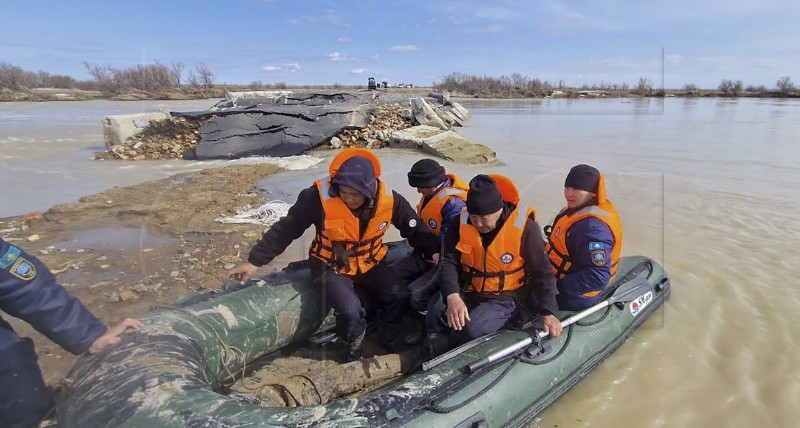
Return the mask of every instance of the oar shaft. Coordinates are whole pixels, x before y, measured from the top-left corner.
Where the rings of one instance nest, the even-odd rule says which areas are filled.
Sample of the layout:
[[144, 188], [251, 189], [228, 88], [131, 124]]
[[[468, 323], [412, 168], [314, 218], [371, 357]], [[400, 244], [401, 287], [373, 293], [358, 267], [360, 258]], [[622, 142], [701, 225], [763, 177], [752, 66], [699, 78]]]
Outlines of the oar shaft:
[[[620, 290], [622, 286], [616, 289], [615, 294], [589, 308], [568, 318], [562, 322], [562, 327], [566, 327], [598, 311], [619, 301], [628, 301], [629, 296], [636, 294], [643, 294], [645, 289], [651, 289], [652, 287], [647, 278], [627, 280], [624, 289]], [[467, 365], [465, 368], [468, 373], [473, 373], [479, 369], [509, 356], [531, 344], [533, 339], [528, 337], [484, 358]], [[548, 336], [548, 334], [541, 330], [537, 335], [540, 339]], [[634, 300], [631, 296], [630, 300]]]
[[528, 337], [484, 358], [469, 364], [466, 369], [468, 373], [473, 373], [483, 367], [491, 364], [507, 356], [515, 353], [515, 352], [528, 346], [533, 342], [532, 338]]
[[[473, 373], [483, 367], [493, 363], [513, 354], [519, 350], [529, 346], [534, 340], [529, 337], [500, 350], [482, 359], [472, 363], [467, 366], [467, 373]], [[601, 309], [606, 307], [614, 302], [610, 299], [601, 302], [581, 312], [570, 317], [562, 322], [562, 327], [566, 327], [596, 312]], [[549, 333], [541, 330], [538, 334], [539, 339], [547, 337]]]
[[[572, 324], [573, 324], [602, 309], [612, 304], [613, 302], [611, 299], [602, 301], [591, 307], [566, 319], [561, 322], [563, 328], [565, 328]], [[550, 334], [544, 331], [540, 331], [538, 334], [539, 338], [544, 338]]]

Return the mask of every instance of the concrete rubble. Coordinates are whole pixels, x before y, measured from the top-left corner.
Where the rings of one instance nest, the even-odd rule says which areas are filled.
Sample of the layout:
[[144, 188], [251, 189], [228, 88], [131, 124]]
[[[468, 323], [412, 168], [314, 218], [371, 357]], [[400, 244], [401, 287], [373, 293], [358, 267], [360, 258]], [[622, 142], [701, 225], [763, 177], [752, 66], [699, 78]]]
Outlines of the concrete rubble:
[[[371, 91], [319, 93], [293, 93], [289, 91], [261, 91], [246, 93], [228, 93], [226, 99], [204, 111], [157, 113], [106, 117], [103, 122], [107, 151], [96, 154], [96, 159], [150, 160], [159, 159], [229, 159], [252, 156], [291, 156], [316, 148], [368, 147], [377, 149], [388, 146], [418, 148], [429, 154], [458, 162], [479, 163], [497, 163], [494, 152], [485, 147], [468, 142], [451, 129], [463, 125], [470, 115], [466, 109], [443, 94], [431, 94], [427, 97], [410, 97], [395, 93]], [[413, 129], [404, 134], [397, 131]]]

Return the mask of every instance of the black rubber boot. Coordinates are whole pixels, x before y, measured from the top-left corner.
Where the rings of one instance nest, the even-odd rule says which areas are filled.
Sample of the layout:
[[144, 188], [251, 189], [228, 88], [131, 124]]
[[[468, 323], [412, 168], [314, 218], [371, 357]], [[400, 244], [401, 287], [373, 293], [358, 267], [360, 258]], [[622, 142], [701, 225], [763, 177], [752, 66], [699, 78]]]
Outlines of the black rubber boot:
[[425, 327], [424, 323], [425, 319], [425, 315], [415, 311], [411, 316], [411, 322], [408, 330], [404, 336], [404, 342], [408, 345], [417, 345], [423, 342], [425, 338]]
[[346, 362], [351, 362], [356, 361], [361, 359], [362, 355], [362, 347], [364, 336], [365, 338], [366, 328], [356, 339], [351, 342], [344, 342], [347, 346], [346, 350], [346, 354], [345, 358]]
[[449, 335], [446, 333], [427, 333], [427, 340], [428, 358], [431, 359], [437, 357], [442, 354], [450, 350], [449, 341]]
[[388, 353], [393, 353], [397, 351], [397, 348], [395, 344], [395, 340], [400, 332], [401, 323], [388, 323], [384, 322], [379, 319], [378, 341], [385, 348]]

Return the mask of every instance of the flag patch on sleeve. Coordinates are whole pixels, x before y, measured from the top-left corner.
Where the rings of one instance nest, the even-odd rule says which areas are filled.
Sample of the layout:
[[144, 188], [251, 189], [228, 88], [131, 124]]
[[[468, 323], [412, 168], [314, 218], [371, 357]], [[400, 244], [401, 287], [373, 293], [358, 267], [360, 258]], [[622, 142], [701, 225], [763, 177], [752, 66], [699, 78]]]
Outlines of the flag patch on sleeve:
[[0, 259], [0, 269], [7, 269], [14, 264], [15, 261], [20, 257], [21, 251], [17, 248], [15, 246], [11, 245], [6, 251], [4, 255]]
[[605, 248], [605, 246], [603, 242], [590, 242], [588, 245], [589, 250], [604, 250]]

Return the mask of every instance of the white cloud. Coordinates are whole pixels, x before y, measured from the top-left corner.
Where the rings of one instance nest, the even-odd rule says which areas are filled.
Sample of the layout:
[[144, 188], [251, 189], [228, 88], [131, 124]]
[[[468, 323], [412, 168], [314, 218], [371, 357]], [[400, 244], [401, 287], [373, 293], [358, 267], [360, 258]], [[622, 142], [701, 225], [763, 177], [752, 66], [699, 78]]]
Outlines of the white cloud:
[[342, 54], [338, 52], [334, 52], [327, 55], [330, 61], [339, 62], [354, 62], [358, 61], [358, 58], [352, 57], [345, 54]]
[[397, 45], [389, 48], [388, 49], [389, 51], [398, 52], [408, 52], [415, 51], [419, 50], [417, 46], [415, 45]]
[[296, 72], [302, 68], [300, 64], [296, 62], [291, 63], [275, 64], [267, 65], [261, 68], [264, 71], [272, 72], [277, 71], [283, 71]]
[[351, 72], [353, 74], [362, 74], [366, 72], [367, 70], [362, 68], [352, 69]]
[[369, 57], [369, 58], [375, 61], [379, 61], [380, 60], [380, 56], [379, 54], [375, 54]]
[[338, 42], [343, 43], [348, 43], [352, 40], [349, 37], [343, 36], [338, 39]]

